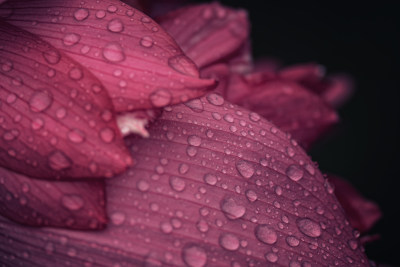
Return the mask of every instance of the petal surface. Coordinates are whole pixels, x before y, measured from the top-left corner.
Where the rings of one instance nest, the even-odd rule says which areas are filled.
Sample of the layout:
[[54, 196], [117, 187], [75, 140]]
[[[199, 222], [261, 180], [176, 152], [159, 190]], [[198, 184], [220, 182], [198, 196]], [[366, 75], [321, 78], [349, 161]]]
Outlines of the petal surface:
[[338, 121], [338, 117], [335, 111], [318, 96], [294, 82], [275, 79], [269, 80], [269, 77], [258, 77], [254, 75], [248, 79], [241, 77], [233, 77], [228, 88], [227, 96], [230, 96], [232, 91], [232, 97], [235, 103], [258, 113], [275, 124], [281, 129], [289, 133], [305, 147], [309, 147], [312, 143]]
[[0, 21], [0, 67], [0, 166], [34, 177], [50, 179], [112, 176], [125, 170], [132, 160], [125, 146], [114, 117], [112, 104], [102, 84], [89, 72], [79, 64], [58, 51], [53, 47], [30, 33], [19, 29], [7, 23]]
[[150, 128], [150, 139], [133, 138], [126, 140], [134, 155], [136, 163], [131, 170], [114, 179], [107, 180], [107, 206], [111, 224], [104, 231], [96, 233], [48, 229], [37, 230], [16, 225], [4, 219], [0, 219], [0, 234], [10, 242], [0, 244], [0, 250], [13, 255], [3, 259], [10, 264], [30, 264], [60, 266], [66, 265], [117, 266], [249, 266], [368, 266], [368, 262], [333, 193], [333, 189], [301, 148], [273, 125], [256, 114], [230, 104], [215, 93], [197, 100], [189, 106], [182, 104], [166, 108], [163, 114]]
[[160, 107], [190, 99], [201, 95], [215, 83], [211, 80], [202, 80], [195, 65], [182, 51], [171, 37], [157, 24], [150, 18], [139, 11], [117, 0], [99, 1], [92, 0], [86, 1], [75, 0], [66, 2], [62, 0], [22, 1], [8, 1], [0, 8], [0, 12], [6, 21], [39, 36], [84, 66], [100, 80], [107, 90], [117, 111], [124, 111]]
[[183, 50], [196, 64], [200, 68], [222, 60], [236, 53], [241, 54], [248, 60], [246, 51], [247, 51], [246, 43], [249, 33], [249, 25], [246, 12], [243, 10], [236, 10], [222, 6], [216, 2], [211, 4], [206, 4], [186, 7], [169, 13], [159, 18], [158, 20], [160, 24], [177, 42], [181, 46]]
[[60, 227], [74, 229], [87, 229], [91, 230], [104, 228], [106, 223], [104, 184], [102, 181], [88, 182], [81, 182], [47, 181], [34, 179], [0, 168], [0, 214], [12, 220], [22, 224], [33, 226], [47, 226]]

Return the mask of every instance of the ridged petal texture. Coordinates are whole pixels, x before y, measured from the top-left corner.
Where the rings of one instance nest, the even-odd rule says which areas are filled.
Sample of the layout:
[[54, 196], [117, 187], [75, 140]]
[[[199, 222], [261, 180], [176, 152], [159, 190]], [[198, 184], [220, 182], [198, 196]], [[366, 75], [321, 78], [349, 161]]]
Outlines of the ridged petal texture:
[[258, 115], [226, 102], [222, 97], [214, 93], [187, 103], [165, 108], [163, 115], [150, 127], [150, 138], [142, 139], [132, 137], [126, 141], [135, 159], [135, 164], [129, 171], [114, 179], [106, 180], [108, 212], [111, 224], [104, 231], [95, 233], [52, 229], [48, 228], [37, 230], [20, 226], [4, 219], [0, 220], [0, 233], [8, 241], [0, 244], [0, 248], [4, 254], [2, 260], [10, 265], [55, 266], [248, 266], [368, 266], [368, 261], [334, 194], [332, 188], [302, 149], [284, 133]]
[[117, 111], [124, 111], [164, 106], [183, 101], [202, 95], [209, 87], [215, 85], [213, 80], [200, 79], [196, 65], [186, 56], [172, 38], [156, 23], [149, 17], [137, 10], [117, 0], [99, 1], [92, 0], [86, 1], [75, 0], [69, 1], [67, 7], [64, 0], [53, 0], [31, 1], [18, 0], [8, 2], [0, 7], [0, 16], [10, 23], [22, 28], [39, 36], [84, 66], [100, 80], [107, 90]]
[[0, 214], [12, 220], [25, 225], [36, 226], [51, 226], [75, 229], [86, 229], [90, 230], [101, 229], [105, 227], [107, 221], [106, 217], [104, 185], [103, 181], [82, 182], [60, 181], [47, 181], [35, 179], [11, 172], [3, 168], [0, 168]]
[[108, 177], [112, 176], [125, 170], [132, 160], [129, 153], [124, 145], [123, 140], [116, 123], [112, 104], [107, 93], [101, 83], [82, 66], [34, 35], [19, 29], [7, 23], [0, 21], [0, 126], [0, 166], [34, 177], [46, 179]]

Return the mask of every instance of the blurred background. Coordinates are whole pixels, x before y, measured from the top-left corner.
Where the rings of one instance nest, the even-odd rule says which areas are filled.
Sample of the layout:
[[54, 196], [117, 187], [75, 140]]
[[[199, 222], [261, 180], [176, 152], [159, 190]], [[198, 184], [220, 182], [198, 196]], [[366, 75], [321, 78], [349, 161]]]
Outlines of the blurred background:
[[378, 203], [382, 210], [383, 217], [372, 230], [370, 234], [379, 234], [382, 238], [366, 246], [366, 252], [371, 260], [400, 267], [400, 223], [399, 219], [400, 209], [400, 151], [399, 142], [400, 134], [399, 59], [400, 44], [397, 39], [399, 31], [398, 9], [393, 5], [385, 5], [382, 1], [370, 3], [363, 1], [361, 6], [348, 0], [345, 5], [337, 2], [315, 2], [311, 4], [298, 1], [291, 3], [280, 1], [243, 1], [219, 1], [226, 5], [248, 9], [252, 26], [252, 41], [254, 58], [273, 57], [281, 60], [284, 65], [308, 62], [317, 62], [325, 66], [328, 73], [344, 72], [352, 76], [355, 82], [356, 90], [349, 102], [340, 109], [341, 123], [327, 138], [315, 145], [311, 151], [312, 158], [319, 163], [320, 168], [323, 172], [336, 174], [348, 180], [366, 197]]

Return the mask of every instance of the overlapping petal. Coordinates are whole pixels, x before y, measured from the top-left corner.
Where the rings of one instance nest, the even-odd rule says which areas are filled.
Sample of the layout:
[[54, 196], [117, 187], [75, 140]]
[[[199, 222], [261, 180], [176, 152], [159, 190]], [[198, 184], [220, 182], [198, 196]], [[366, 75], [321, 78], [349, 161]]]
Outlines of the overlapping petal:
[[0, 7], [0, 16], [10, 23], [22, 28], [39, 36], [84, 66], [100, 80], [107, 90], [117, 111], [125, 111], [155, 107], [160, 107], [190, 99], [202, 95], [209, 87], [214, 85], [214, 81], [199, 78], [199, 74], [196, 66], [182, 51], [171, 37], [156, 23], [150, 18], [141, 12], [117, 0], [99, 1], [90, 0], [86, 1], [75, 0], [66, 2], [62, 0], [22, 1], [8, 1]]
[[249, 26], [245, 10], [236, 10], [222, 6], [217, 3], [190, 6], [171, 12], [157, 19], [160, 24], [177, 42], [181, 46], [183, 51], [194, 61], [199, 68], [202, 68], [213, 63], [217, 63], [222, 60], [227, 60], [238, 55], [245, 61], [250, 59], [247, 52], [248, 48], [247, 40], [249, 33]]
[[50, 45], [31, 34], [4, 22], [0, 22], [1, 39], [0, 59], [1, 63], [0, 76], [0, 97], [1, 101], [0, 118], [0, 166], [34, 177], [48, 179], [94, 177], [112, 176], [125, 170], [131, 162], [131, 158], [124, 145], [123, 140], [115, 120], [112, 104], [102, 84], [89, 72], [79, 64], [58, 51]]
[[82, 182], [48, 181], [34, 179], [0, 168], [0, 214], [12, 220], [25, 225], [36, 226], [51, 226], [75, 229], [87, 229], [91, 230], [104, 228], [107, 221], [106, 218], [104, 185], [103, 181]]
[[127, 145], [131, 148], [136, 164], [125, 174], [107, 181], [107, 201], [110, 226], [100, 233], [95, 233], [49, 229], [34, 229], [22, 227], [1, 218], [0, 233], [10, 242], [0, 244], [0, 249], [8, 256], [4, 259], [11, 264], [39, 266], [89, 265], [94, 266], [130, 266], [134, 265], [155, 266], [206, 266], [262, 266], [368, 266], [368, 262], [333, 193], [333, 189], [301, 148], [273, 125], [256, 114], [230, 104], [218, 95], [212, 94], [188, 103], [166, 108], [163, 114], [150, 128], [150, 138], [145, 139], [133, 138], [127, 140]]

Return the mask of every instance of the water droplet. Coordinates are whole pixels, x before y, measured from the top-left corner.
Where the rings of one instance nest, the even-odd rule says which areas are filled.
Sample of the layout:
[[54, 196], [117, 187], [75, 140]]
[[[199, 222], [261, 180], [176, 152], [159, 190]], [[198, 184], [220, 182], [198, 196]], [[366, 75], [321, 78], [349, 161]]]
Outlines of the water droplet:
[[98, 10], [95, 15], [97, 17], [95, 18], [101, 19], [105, 17], [106, 16], [106, 12], [103, 10]]
[[296, 247], [300, 244], [300, 240], [294, 236], [287, 236], [286, 239], [287, 244], [292, 247]]
[[353, 239], [348, 241], [349, 246], [352, 250], [356, 250], [358, 247], [358, 241]]
[[173, 229], [172, 225], [168, 222], [161, 222], [160, 227], [161, 231], [166, 234], [168, 234], [172, 232], [173, 230]]
[[139, 191], [144, 192], [148, 191], [150, 187], [149, 183], [147, 181], [143, 180], [139, 180], [137, 183], [137, 187]]
[[17, 95], [16, 95], [12, 93], [8, 95], [6, 99], [6, 101], [8, 104], [12, 104], [15, 103], [15, 102], [17, 99], [18, 98]]
[[91, 88], [94, 93], [100, 93], [101, 92], [103, 88], [99, 85], [97, 84], [93, 84]]
[[195, 135], [190, 135], [192, 136], [189, 136], [187, 140], [190, 145], [197, 147], [201, 145], [202, 139], [199, 137]]
[[225, 114], [224, 117], [223, 117], [226, 122], [233, 123], [234, 121], [234, 117], [230, 114]]
[[41, 112], [49, 108], [53, 101], [52, 95], [47, 91], [35, 91], [30, 98], [29, 103], [30, 109], [35, 112]]
[[107, 143], [111, 143], [114, 139], [115, 137], [115, 133], [113, 129], [106, 127], [108, 128], [102, 128], [104, 129], [100, 130], [100, 136], [103, 141]]
[[194, 99], [189, 101], [183, 104], [188, 107], [193, 111], [199, 113], [203, 112], [204, 111], [204, 107], [202, 101], [199, 99]]
[[187, 164], [183, 163], [182, 162], [179, 166], [178, 170], [180, 174], [186, 174], [188, 171], [189, 170], [189, 166]]
[[77, 10], [76, 10], [74, 14], [74, 18], [78, 21], [82, 21], [86, 19], [89, 15], [89, 10], [85, 8], [81, 8]]
[[85, 139], [85, 135], [81, 130], [77, 129], [71, 129], [73, 130], [69, 131], [67, 135], [69, 140], [74, 143], [82, 143]]
[[220, 246], [225, 249], [229, 251], [236, 251], [239, 247], [240, 243], [238, 238], [234, 235], [229, 233], [224, 233], [220, 235], [219, 242]]
[[202, 267], [206, 265], [207, 261], [207, 255], [204, 249], [196, 245], [191, 244], [186, 246], [182, 249], [182, 260], [190, 267]]
[[124, 30], [124, 26], [123, 22], [119, 19], [113, 19], [111, 20], [110, 20], [107, 26], [108, 30], [112, 32], [118, 33], [123, 31]]
[[104, 58], [109, 61], [112, 62], [120, 62], [124, 60], [125, 60], [125, 55], [123, 50], [121, 46], [117, 43], [108, 43], [108, 44], [104, 46], [102, 53]]
[[260, 116], [256, 113], [252, 112], [249, 114], [249, 119], [254, 122], [256, 122], [260, 120]]
[[303, 179], [304, 171], [297, 165], [290, 165], [286, 170], [286, 174], [290, 179], [294, 181], [299, 181], [302, 177]]
[[278, 257], [277, 254], [276, 254], [273, 252], [268, 252], [270, 253], [266, 253], [265, 256], [266, 260], [272, 263], [274, 263], [278, 261]]
[[247, 179], [251, 178], [253, 176], [255, 171], [253, 165], [250, 163], [244, 160], [240, 160], [236, 162], [236, 168], [240, 175], [243, 177]]
[[163, 89], [158, 89], [156, 90], [150, 94], [149, 98], [151, 103], [154, 107], [162, 107], [167, 105], [170, 104], [171, 100], [172, 100], [172, 96], [169, 90]]
[[178, 192], [180, 192], [184, 190], [186, 186], [186, 184], [184, 180], [182, 178], [174, 176], [171, 176], [169, 180], [170, 185], [172, 189]]
[[2, 71], [7, 72], [11, 71], [13, 68], [13, 63], [10, 61], [6, 61], [6, 62], [2, 64]]
[[81, 69], [76, 67], [73, 67], [69, 72], [69, 77], [73, 80], [78, 80], [82, 79], [83, 75], [83, 73]]
[[267, 244], [271, 244], [271, 245], [277, 242], [278, 236], [275, 230], [267, 225], [265, 224], [260, 224], [262, 225], [257, 225], [255, 229], [255, 235], [258, 240], [262, 242]]
[[209, 229], [209, 227], [207, 221], [203, 219], [201, 219], [197, 222], [196, 226], [199, 231], [203, 233], [207, 232]]
[[179, 73], [190, 76], [196, 77], [200, 76], [196, 66], [192, 60], [191, 60], [187, 57], [183, 55], [178, 55], [168, 59], [168, 65], [173, 69]]
[[76, 44], [80, 41], [80, 35], [73, 33], [69, 33], [65, 35], [63, 39], [63, 44], [67, 46], [72, 46]]
[[44, 126], [44, 122], [43, 119], [39, 118], [36, 118], [32, 120], [31, 127], [34, 130], [39, 130]]
[[84, 201], [81, 196], [74, 194], [70, 194], [66, 195], [63, 195], [61, 199], [61, 204], [66, 208], [72, 211], [75, 211], [81, 209], [84, 205]]
[[246, 208], [243, 206], [236, 203], [234, 199], [230, 198], [226, 199], [221, 202], [221, 209], [224, 213], [225, 216], [230, 219], [233, 220], [241, 218], [245, 213], [246, 212]]
[[115, 13], [116, 12], [118, 8], [116, 6], [112, 5], [110, 5], [109, 7], [108, 5], [107, 11], [111, 13]]
[[215, 185], [217, 182], [217, 178], [214, 174], [208, 173], [206, 174], [205, 174], [203, 178], [206, 183], [210, 185]]
[[301, 219], [297, 221], [297, 225], [300, 231], [304, 234], [310, 237], [319, 237], [322, 233], [321, 226], [320, 228], [319, 224], [312, 220], [308, 218], [304, 218], [306, 219]]
[[125, 222], [126, 216], [124, 213], [118, 211], [113, 213], [112, 213], [110, 218], [112, 223], [117, 226], [123, 224]]
[[258, 197], [255, 191], [251, 190], [247, 190], [245, 193], [247, 198], [250, 202], [253, 202], [257, 200], [258, 198]]
[[43, 56], [48, 63], [53, 65], [58, 63], [60, 61], [61, 57], [58, 51], [54, 50], [48, 50], [44, 52], [43, 51]]
[[58, 150], [53, 152], [48, 156], [48, 163], [51, 169], [58, 171], [66, 169], [70, 167], [71, 167], [72, 163], [71, 159], [64, 154], [64, 152]]
[[215, 93], [211, 93], [207, 95], [206, 98], [210, 104], [217, 106], [220, 106], [224, 104], [224, 98], [221, 96]]
[[187, 155], [191, 157], [192, 157], [196, 156], [198, 151], [196, 147], [192, 146], [188, 146], [186, 150]]
[[140, 45], [144, 47], [149, 48], [153, 46], [154, 42], [152, 38], [153, 37], [147, 36], [143, 36], [145, 37], [141, 38], [140, 43]]
[[60, 108], [56, 111], [56, 116], [58, 119], [62, 119], [66, 117], [67, 112], [65, 108], [62, 107]]

